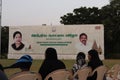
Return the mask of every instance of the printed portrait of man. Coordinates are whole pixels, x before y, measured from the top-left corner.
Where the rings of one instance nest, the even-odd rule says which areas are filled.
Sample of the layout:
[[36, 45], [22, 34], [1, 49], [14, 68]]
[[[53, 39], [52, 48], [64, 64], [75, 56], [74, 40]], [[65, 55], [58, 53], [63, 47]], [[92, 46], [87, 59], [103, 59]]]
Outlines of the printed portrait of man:
[[88, 37], [86, 33], [81, 33], [79, 36], [79, 43], [76, 44], [76, 49], [77, 47], [78, 52], [84, 52], [86, 55], [87, 53], [91, 48], [92, 50], [92, 44], [88, 42]]

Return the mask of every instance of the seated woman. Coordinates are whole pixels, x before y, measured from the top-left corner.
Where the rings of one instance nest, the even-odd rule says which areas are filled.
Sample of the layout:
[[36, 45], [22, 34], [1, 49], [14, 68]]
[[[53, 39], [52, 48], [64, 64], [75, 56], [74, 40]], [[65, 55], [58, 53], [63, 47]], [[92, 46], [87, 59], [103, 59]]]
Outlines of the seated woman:
[[58, 60], [57, 55], [57, 53], [55, 49], [53, 48], [47, 48], [45, 52], [45, 59], [42, 64], [39, 70], [40, 75], [41, 73], [42, 79], [43, 80], [44, 80], [47, 75], [53, 71], [59, 69], [65, 69], [66, 68], [64, 63], [62, 61]]
[[11, 75], [9, 79], [11, 80], [15, 77], [17, 77], [22, 74], [25, 73], [31, 73], [30, 68], [32, 64], [33, 59], [32, 58], [30, 55], [22, 55], [24, 56], [20, 57], [20, 59], [19, 59], [13, 64], [9, 66], [5, 67], [4, 68], [4, 69], [15, 68], [20, 68], [22, 70], [19, 72], [17, 72]]
[[[91, 50], [89, 50], [88, 53], [88, 60], [89, 58], [88, 66], [92, 68], [92, 71], [96, 69], [98, 67], [102, 65], [103, 65], [103, 63], [100, 59], [97, 51], [93, 49]], [[88, 79], [86, 80], [96, 80], [97, 78], [97, 72], [95, 72], [92, 76], [88, 77]], [[105, 80], [105, 76], [104, 79]]]
[[22, 55], [24, 56], [20, 57], [20, 59], [19, 59], [13, 64], [7, 67], [5, 67], [5, 69], [12, 68], [19, 68], [22, 70], [19, 72], [17, 72], [11, 75], [9, 79], [10, 80], [33, 80], [33, 78], [36, 80], [41, 80], [41, 75], [39, 75], [35, 72], [31, 72], [30, 70], [32, 63], [33, 60], [31, 56], [29, 55]]
[[[74, 64], [72, 69], [73, 73], [73, 74], [77, 72], [77, 70], [85, 68], [87, 66], [85, 58], [86, 57], [84, 53], [83, 52], [79, 52], [77, 55], [76, 59], [76, 63]], [[74, 80], [78, 80], [78, 79], [77, 75], [74, 79]]]

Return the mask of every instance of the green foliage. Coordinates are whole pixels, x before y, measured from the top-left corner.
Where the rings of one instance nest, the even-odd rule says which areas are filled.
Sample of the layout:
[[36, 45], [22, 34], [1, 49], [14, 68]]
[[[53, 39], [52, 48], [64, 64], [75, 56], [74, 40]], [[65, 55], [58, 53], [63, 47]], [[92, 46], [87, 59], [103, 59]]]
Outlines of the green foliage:
[[93, 24], [102, 23], [100, 21], [100, 17], [98, 8], [95, 7], [91, 8], [82, 7], [80, 8], [75, 9], [74, 8], [73, 13], [68, 13], [60, 18], [63, 20], [60, 21], [61, 23], [66, 25], [69, 24]]
[[101, 10], [102, 22], [105, 26], [105, 40], [106, 44], [105, 42], [106, 48], [107, 49], [108, 49], [110, 50], [105, 52], [120, 53], [120, 47], [119, 49], [120, 45], [120, 36], [119, 38], [120, 30], [120, 0], [111, 0], [110, 5], [104, 6]]
[[[73, 10], [73, 13], [67, 13], [68, 14], [66, 15], [65, 15], [61, 17], [61, 21], [60, 21], [61, 23], [66, 25], [69, 24], [103, 24], [105, 28], [104, 29], [105, 35], [104, 33], [105, 37], [105, 51], [106, 55], [109, 55], [109, 53], [119, 53], [118, 57], [120, 57], [120, 35], [119, 37], [120, 33], [120, 0], [110, 0], [110, 4], [107, 5], [102, 7], [101, 9], [95, 8], [97, 7], [89, 8], [84, 7], [78, 8]], [[70, 14], [72, 15], [67, 15]]]

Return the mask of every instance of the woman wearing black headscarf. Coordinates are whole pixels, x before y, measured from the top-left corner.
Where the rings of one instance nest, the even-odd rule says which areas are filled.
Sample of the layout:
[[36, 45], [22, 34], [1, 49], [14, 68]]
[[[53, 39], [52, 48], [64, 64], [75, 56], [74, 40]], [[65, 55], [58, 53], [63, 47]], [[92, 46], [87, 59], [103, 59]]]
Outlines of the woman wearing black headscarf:
[[47, 50], [45, 52], [45, 59], [42, 64], [39, 70], [40, 75], [41, 73], [42, 79], [43, 80], [44, 80], [47, 75], [51, 72], [58, 69], [65, 69], [66, 68], [64, 63], [62, 61], [58, 60], [57, 55], [57, 53], [55, 49], [53, 48], [47, 48]]
[[[88, 52], [88, 60], [89, 58], [88, 66], [92, 68], [92, 71], [96, 69], [98, 67], [102, 65], [103, 65], [103, 63], [100, 59], [97, 51], [93, 49], [89, 51]], [[88, 77], [88, 79], [86, 80], [96, 80], [97, 76], [97, 72], [96, 71], [93, 75], [93, 76]]]

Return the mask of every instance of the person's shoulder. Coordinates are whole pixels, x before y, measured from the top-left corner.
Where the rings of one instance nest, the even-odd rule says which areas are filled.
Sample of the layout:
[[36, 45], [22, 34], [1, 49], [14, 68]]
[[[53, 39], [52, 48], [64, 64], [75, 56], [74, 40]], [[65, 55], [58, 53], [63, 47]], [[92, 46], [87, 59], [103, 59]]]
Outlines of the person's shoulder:
[[73, 63], [73, 67], [76, 67], [77, 66], [76, 62], [74, 65]]
[[60, 60], [56, 60], [60, 63], [63, 63], [64, 65], [64, 62]]
[[75, 45], [84, 45], [80, 42], [79, 42]]
[[91, 46], [94, 44], [89, 42], [88, 44], [88, 41], [86, 45], [91, 47]]
[[12, 47], [15, 46], [15, 43], [12, 43], [11, 45]]
[[104, 65], [102, 61], [100, 60], [101, 65]]
[[77, 49], [81, 49], [79, 48], [83, 46], [83, 45], [80, 41], [79, 43], [75, 44], [75, 46]]
[[61, 65], [65, 66], [64, 62], [60, 60], [58, 60], [58, 64]]
[[90, 60], [87, 65], [90, 66], [93, 64], [92, 60], [91, 62]]
[[12, 42], [11, 47], [16, 50], [16, 46], [14, 42], [13, 44]]
[[84, 68], [89, 67], [87, 66], [89, 65], [85, 64], [80, 68]]
[[21, 44], [24, 48], [25, 44], [21, 42]]

